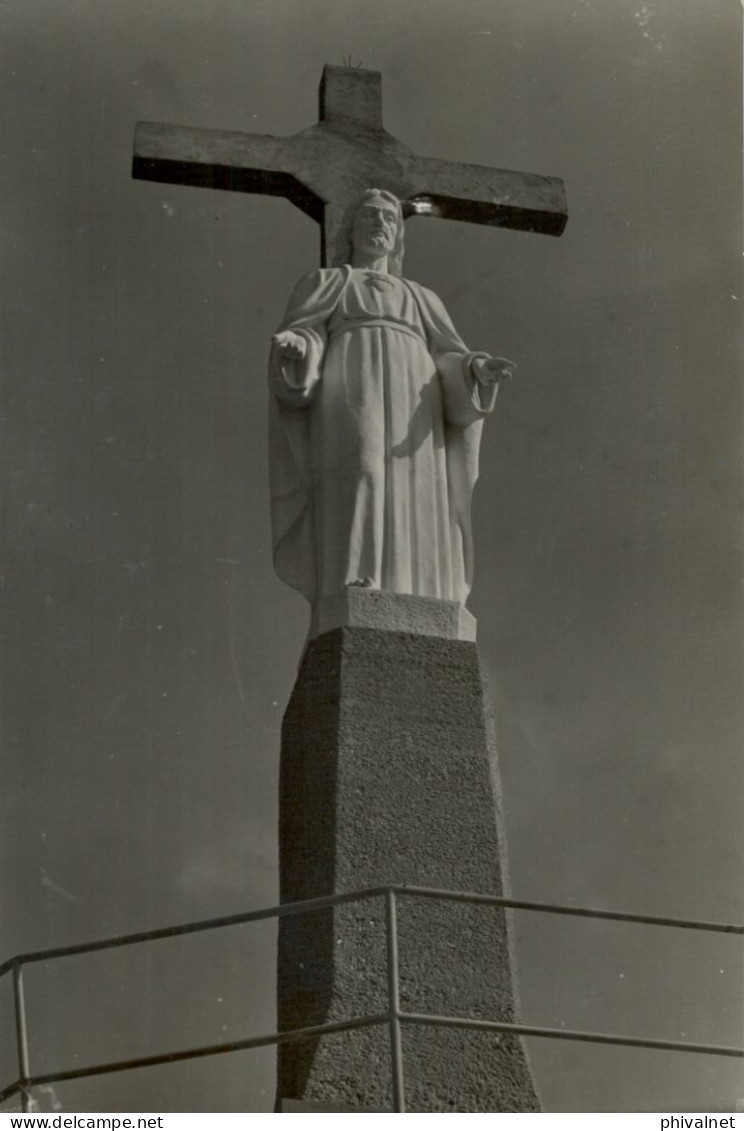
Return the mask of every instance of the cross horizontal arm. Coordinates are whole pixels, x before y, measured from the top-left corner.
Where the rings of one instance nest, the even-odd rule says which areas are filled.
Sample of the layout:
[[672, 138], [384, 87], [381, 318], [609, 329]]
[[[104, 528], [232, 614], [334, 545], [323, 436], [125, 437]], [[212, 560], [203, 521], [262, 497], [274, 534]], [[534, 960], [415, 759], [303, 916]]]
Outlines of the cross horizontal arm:
[[137, 124], [132, 172], [135, 178], [174, 184], [286, 197], [321, 226], [321, 261], [332, 261], [351, 206], [365, 188], [376, 186], [394, 193], [402, 202], [405, 216], [422, 215], [559, 236], [568, 222], [564, 184], [557, 178], [418, 156], [382, 128], [380, 73], [351, 68], [325, 67], [321, 90], [319, 123], [290, 137], [201, 129], [147, 122]]
[[405, 206], [406, 214], [425, 215], [558, 236], [564, 231], [568, 217], [564, 183], [558, 178], [445, 161], [433, 158], [413, 157], [406, 171], [407, 200]]
[[294, 175], [298, 159], [288, 144], [292, 139], [264, 135], [177, 126], [148, 122], [138, 122], [135, 133], [132, 175], [137, 179], [192, 186], [286, 197], [320, 224], [323, 217], [322, 203], [315, 194]]

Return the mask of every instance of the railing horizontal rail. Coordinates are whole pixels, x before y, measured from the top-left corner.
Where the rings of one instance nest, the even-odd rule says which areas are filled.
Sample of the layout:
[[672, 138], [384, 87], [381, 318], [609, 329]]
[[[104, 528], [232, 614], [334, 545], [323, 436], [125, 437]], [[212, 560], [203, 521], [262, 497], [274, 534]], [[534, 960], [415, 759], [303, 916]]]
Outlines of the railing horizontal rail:
[[17, 965], [23, 965], [148, 942], [161, 940], [200, 932], [324, 909], [333, 906], [365, 899], [383, 897], [388, 889], [380, 887], [333, 895], [214, 918], [124, 935], [112, 936], [90, 942], [19, 954], [0, 965], [0, 978]]
[[555, 904], [547, 902], [529, 901], [483, 895], [477, 893], [455, 892], [426, 887], [405, 886], [392, 889], [398, 894], [505, 907], [511, 909], [627, 922], [631, 923], [733, 934], [744, 936], [744, 925], [717, 922], [612, 911], [603, 909]]
[[[144, 1068], [309, 1039], [329, 1034], [389, 1024], [389, 1013], [373, 1015], [218, 1044], [43, 1074], [31, 1076], [24, 1082], [16, 1081], [0, 1092], [1, 1103], [22, 1089], [94, 1076]], [[497, 1032], [523, 1037], [533, 1037], [729, 1057], [744, 1058], [744, 1048], [632, 1037], [628, 1036], [494, 1021], [465, 1017], [454, 1017], [401, 1011], [396, 1014], [399, 1023], [435, 1027]]]
[[17, 966], [176, 937], [200, 932], [303, 913], [366, 899], [381, 898], [391, 891], [397, 895], [447, 900], [533, 912], [592, 918], [614, 921], [740, 935], [744, 935], [744, 925], [629, 913], [577, 906], [571, 906], [417, 886], [385, 885], [246, 912], [125, 935], [112, 936], [90, 942], [19, 954], [0, 964], [0, 978]]
[[242, 1051], [301, 1040], [312, 1039], [319, 1036], [380, 1025], [388, 1025], [388, 1012], [329, 1023], [214, 1045], [192, 1048], [120, 1061], [108, 1062], [86, 1067], [30, 1076], [24, 1081], [17, 1081], [0, 1091], [0, 1103], [24, 1088], [69, 1081], [85, 1077], [108, 1074]]
[[400, 1012], [399, 1017], [401, 1024], [413, 1024], [452, 1028], [493, 1031], [518, 1035], [606, 1044], [662, 1050], [744, 1058], [744, 1048], [641, 1038], [579, 1030], [571, 1030], [467, 1018]]

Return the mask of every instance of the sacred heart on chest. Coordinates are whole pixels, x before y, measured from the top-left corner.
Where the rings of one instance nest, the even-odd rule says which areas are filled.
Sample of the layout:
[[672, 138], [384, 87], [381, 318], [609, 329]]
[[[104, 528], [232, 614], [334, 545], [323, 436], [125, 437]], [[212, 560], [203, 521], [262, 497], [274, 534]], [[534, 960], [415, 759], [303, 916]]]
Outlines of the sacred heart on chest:
[[365, 273], [365, 283], [371, 289], [380, 292], [385, 291], [393, 286], [393, 280], [387, 275], [375, 272], [369, 271]]

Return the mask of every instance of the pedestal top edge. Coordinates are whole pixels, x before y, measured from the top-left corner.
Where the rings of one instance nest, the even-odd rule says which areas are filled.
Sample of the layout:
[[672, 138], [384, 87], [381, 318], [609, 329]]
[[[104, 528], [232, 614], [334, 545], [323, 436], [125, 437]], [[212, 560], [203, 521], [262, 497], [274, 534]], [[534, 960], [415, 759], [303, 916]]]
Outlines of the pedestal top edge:
[[395, 593], [354, 586], [348, 586], [337, 594], [321, 597], [312, 611], [308, 640], [337, 628], [348, 627], [373, 628], [378, 630], [456, 640], [475, 641], [477, 625], [475, 617], [458, 601]]

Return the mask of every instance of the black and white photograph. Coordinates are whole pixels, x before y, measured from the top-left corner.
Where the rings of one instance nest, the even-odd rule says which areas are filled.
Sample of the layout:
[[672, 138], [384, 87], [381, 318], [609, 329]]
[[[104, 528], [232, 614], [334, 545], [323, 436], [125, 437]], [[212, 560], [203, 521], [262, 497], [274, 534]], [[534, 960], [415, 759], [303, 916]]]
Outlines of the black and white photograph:
[[0, 0], [0, 378], [2, 536], [0, 662], [0, 1113], [734, 1113], [744, 1110], [744, 823], [742, 569], [742, 3], [729, 0]]

